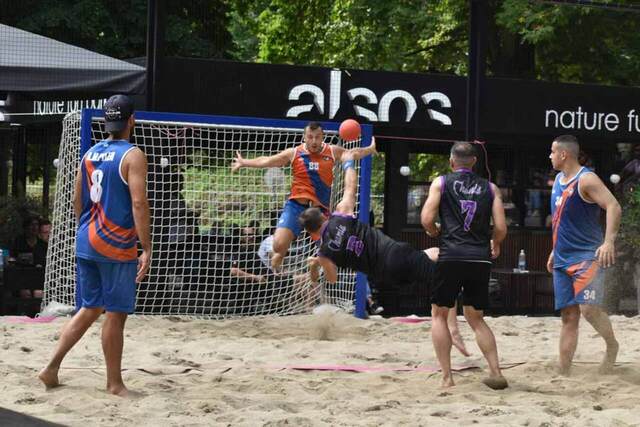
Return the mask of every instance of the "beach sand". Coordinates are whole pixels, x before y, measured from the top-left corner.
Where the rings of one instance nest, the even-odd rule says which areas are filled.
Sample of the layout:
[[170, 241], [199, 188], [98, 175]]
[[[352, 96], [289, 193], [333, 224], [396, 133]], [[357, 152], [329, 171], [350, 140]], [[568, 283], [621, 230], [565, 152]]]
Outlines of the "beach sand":
[[[64, 425], [190, 426], [203, 425], [291, 426], [330, 426], [426, 425], [617, 426], [640, 425], [640, 319], [612, 316], [621, 349], [616, 367], [611, 375], [597, 375], [597, 369], [604, 352], [604, 342], [586, 322], [582, 321], [574, 371], [569, 378], [555, 374], [560, 320], [554, 317], [503, 317], [487, 319], [496, 336], [502, 365], [513, 366], [503, 371], [511, 386], [507, 390], [493, 391], [481, 383], [486, 366], [468, 325], [461, 322], [461, 331], [473, 356], [466, 358], [452, 350], [453, 365], [480, 367], [455, 374], [456, 387], [440, 389], [440, 374], [430, 370], [437, 365], [430, 338], [430, 322], [406, 324], [389, 319], [358, 320], [342, 313], [331, 318], [315, 315], [204, 320], [172, 317], [131, 317], [127, 322], [123, 363], [125, 384], [140, 396], [128, 400], [107, 394], [99, 324], [94, 325], [65, 359], [59, 375], [64, 386], [48, 391], [35, 377], [51, 355], [58, 333], [66, 318], [43, 324], [19, 324], [0, 317], [0, 406]], [[380, 369], [374, 372], [306, 371], [285, 368], [297, 365], [345, 365]], [[327, 341], [317, 339], [328, 331]], [[397, 372], [395, 368], [420, 370]]]

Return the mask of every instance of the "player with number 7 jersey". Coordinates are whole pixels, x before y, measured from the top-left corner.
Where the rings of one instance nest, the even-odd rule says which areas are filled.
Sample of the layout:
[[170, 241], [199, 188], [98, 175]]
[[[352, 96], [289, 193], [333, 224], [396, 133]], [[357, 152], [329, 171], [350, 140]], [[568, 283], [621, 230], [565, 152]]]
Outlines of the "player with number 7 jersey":
[[440, 216], [442, 235], [439, 261], [473, 261], [490, 262], [491, 256], [490, 246], [491, 234], [490, 222], [494, 193], [489, 181], [476, 175], [470, 169], [460, 168], [448, 174], [440, 177], [441, 199], [439, 212]]
[[[500, 389], [509, 386], [499, 368], [497, 348], [494, 335], [483, 319], [483, 311], [488, 305], [488, 286], [491, 270], [491, 259], [499, 255], [501, 242], [506, 238], [507, 228], [500, 192], [495, 185], [471, 171], [477, 160], [477, 155], [472, 143], [458, 142], [452, 146], [450, 157], [452, 172], [435, 180], [429, 190], [429, 195], [421, 213], [421, 222], [429, 235], [441, 234], [439, 259], [436, 267], [431, 301], [433, 322], [432, 335], [434, 346], [443, 374], [442, 385], [447, 388], [454, 385], [451, 369], [450, 349], [451, 345], [446, 317], [458, 298], [461, 290], [465, 317], [472, 328], [489, 366], [490, 376], [483, 381], [489, 388]], [[434, 221], [439, 213], [441, 224], [439, 230]]]

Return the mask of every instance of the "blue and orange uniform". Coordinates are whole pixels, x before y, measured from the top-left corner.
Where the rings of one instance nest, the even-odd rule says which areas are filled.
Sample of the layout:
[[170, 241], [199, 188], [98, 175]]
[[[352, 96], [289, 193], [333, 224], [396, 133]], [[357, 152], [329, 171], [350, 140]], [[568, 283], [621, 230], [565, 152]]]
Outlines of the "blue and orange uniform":
[[299, 215], [307, 208], [315, 205], [328, 214], [329, 210], [335, 160], [331, 145], [323, 143], [321, 151], [313, 154], [307, 150], [305, 144], [301, 144], [295, 148], [291, 161], [292, 175], [292, 183], [290, 196], [285, 205], [281, 216], [278, 222], [278, 226], [290, 229], [295, 237], [299, 235], [302, 229], [298, 221]]
[[137, 236], [134, 223], [131, 197], [128, 185], [121, 173], [122, 162], [127, 154], [136, 147], [124, 140], [103, 140], [88, 150], [81, 162], [82, 185], [81, 196], [82, 209], [76, 236], [76, 254], [78, 265], [78, 288], [76, 294], [76, 306], [89, 308], [104, 307], [109, 311], [132, 313], [135, 305], [135, 280], [137, 264]]
[[597, 261], [596, 251], [603, 242], [603, 232], [600, 222], [601, 208], [595, 203], [584, 200], [580, 192], [579, 185], [580, 177], [588, 173], [594, 172], [583, 166], [577, 174], [566, 182], [562, 183], [566, 176], [561, 172], [556, 176], [551, 195], [551, 203], [553, 238], [553, 271], [555, 298], [555, 308], [559, 309], [576, 304], [601, 304], [603, 299], [604, 273]]

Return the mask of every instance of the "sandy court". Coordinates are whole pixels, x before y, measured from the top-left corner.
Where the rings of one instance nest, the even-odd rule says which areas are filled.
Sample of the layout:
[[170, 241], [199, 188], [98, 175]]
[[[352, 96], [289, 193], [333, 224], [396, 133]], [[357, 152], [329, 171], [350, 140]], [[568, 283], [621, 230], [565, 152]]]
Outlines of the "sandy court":
[[[66, 386], [47, 392], [35, 377], [50, 355], [64, 318], [45, 324], [17, 324], [0, 317], [1, 342], [0, 347], [0, 406], [67, 425], [188, 426], [192, 425], [303, 426], [328, 425], [498, 425], [553, 426], [557, 425], [610, 426], [640, 425], [640, 325], [637, 318], [612, 317], [621, 346], [619, 362], [612, 375], [597, 376], [597, 364], [603, 356], [604, 343], [584, 321], [572, 377], [560, 377], [554, 372], [560, 319], [556, 318], [499, 317], [487, 319], [496, 336], [502, 363], [527, 362], [504, 371], [512, 387], [503, 391], [492, 391], [479, 382], [486, 375], [482, 369], [466, 370], [455, 375], [456, 387], [445, 391], [439, 388], [440, 376], [427, 370], [437, 364], [429, 335], [430, 322], [406, 324], [387, 319], [361, 321], [342, 314], [335, 317], [329, 341], [317, 340], [319, 315], [247, 318], [220, 321], [161, 317], [133, 317], [128, 320], [123, 364], [125, 383], [141, 396], [127, 400], [106, 394], [99, 328], [95, 325], [64, 361], [59, 378]], [[332, 364], [380, 368], [377, 372], [298, 371], [284, 366]], [[454, 351], [453, 364], [486, 366], [465, 322], [460, 327], [473, 356], [466, 359]], [[422, 371], [394, 372], [392, 368], [420, 367]]]

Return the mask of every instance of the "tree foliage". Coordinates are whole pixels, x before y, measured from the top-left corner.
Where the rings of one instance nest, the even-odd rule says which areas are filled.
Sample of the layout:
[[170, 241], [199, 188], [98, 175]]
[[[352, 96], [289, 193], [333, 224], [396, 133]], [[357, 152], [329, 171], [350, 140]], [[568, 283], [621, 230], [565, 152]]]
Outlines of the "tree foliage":
[[289, 63], [382, 70], [462, 73], [466, 66], [466, 8], [464, 0], [446, 0], [438, 2], [423, 0], [407, 0], [400, 2], [392, 2], [381, 0], [311, 0], [303, 2], [292, 2], [285, 0], [240, 1], [232, 5], [230, 14], [233, 18], [232, 35], [242, 48], [238, 52], [237, 59], [276, 63]]
[[[535, 46], [535, 77], [545, 80], [557, 81], [625, 85], [638, 85], [640, 69], [640, 34], [637, 30], [640, 19], [640, 13], [634, 13], [587, 7], [576, 7], [544, 4], [523, 0], [505, 0], [495, 16], [496, 23], [506, 30], [521, 37], [523, 43]], [[632, 1], [616, 0], [620, 4], [632, 4]]]
[[[175, 56], [232, 59], [273, 63], [287, 63], [378, 70], [467, 74], [469, 9], [468, 0], [303, 0], [162, 0], [167, 8], [165, 54]], [[550, 81], [581, 82], [626, 85], [640, 85], [640, 32], [636, 31], [640, 14], [583, 6], [579, 7], [527, 0], [486, 0], [488, 16], [487, 72], [491, 75], [520, 78], [537, 78]], [[147, 0], [131, 0], [127, 2], [109, 2], [102, 0], [23, 0], [6, 2], [1, 22], [118, 58], [140, 57], [146, 54]], [[621, 4], [633, 4], [634, 0], [616, 0]]]
[[[9, 6], [3, 9], [2, 23], [82, 47], [117, 58], [141, 57], [146, 55], [146, 44], [147, 0], [131, 0], [124, 2], [115, 2], [100, 0], [22, 0], [10, 2]], [[166, 2], [166, 37], [165, 54], [170, 56], [203, 57], [217, 58], [225, 57], [231, 45], [230, 33], [227, 29], [227, 0], [172, 0]]]
[[[292, 2], [285, 0], [243, 0], [229, 3], [230, 31], [235, 46], [230, 55], [240, 60], [276, 63], [289, 63], [382, 70], [466, 74], [467, 66], [469, 8], [467, 0], [408, 0], [393, 2], [382, 0], [310, 0], [303, 2]], [[488, 22], [487, 71], [489, 75], [520, 78], [535, 78], [551, 81], [636, 85], [640, 82], [640, 35], [636, 29], [640, 14], [579, 6], [557, 5], [527, 0], [487, 0]], [[618, 3], [632, 3], [632, 0], [619, 0]]]

